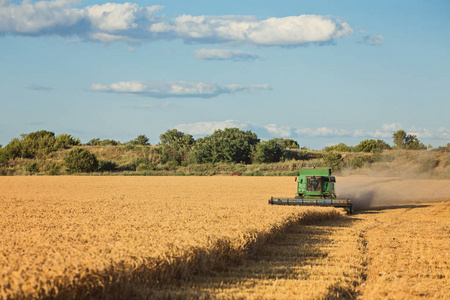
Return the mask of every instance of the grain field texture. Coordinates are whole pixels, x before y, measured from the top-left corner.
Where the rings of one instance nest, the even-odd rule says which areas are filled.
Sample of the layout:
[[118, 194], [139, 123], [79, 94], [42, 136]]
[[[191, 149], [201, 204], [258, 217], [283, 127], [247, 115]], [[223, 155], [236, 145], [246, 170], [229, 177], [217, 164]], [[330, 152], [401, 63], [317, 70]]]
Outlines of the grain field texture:
[[350, 217], [338, 209], [273, 206], [266, 204], [270, 196], [293, 196], [295, 185], [292, 177], [235, 177], [225, 176], [203, 177], [30, 177], [0, 177], [0, 299], [22, 299], [45, 298], [70, 299], [372, 299], [448, 299], [450, 282], [449, 250], [450, 244], [450, 183], [444, 180], [411, 180], [354, 176], [338, 178], [337, 194], [350, 197], [359, 209]]
[[120, 295], [128, 297], [146, 297], [140, 289], [185, 280], [194, 274], [226, 269], [229, 264], [238, 264], [251, 249], [280, 232], [285, 227], [303, 216], [336, 217], [340, 216], [335, 210], [279, 207], [275, 210], [266, 203], [272, 192], [287, 196], [293, 192], [293, 178], [181, 177], [75, 177], [0, 177], [0, 263], [1, 271], [0, 294], [2, 298], [56, 297], [67, 298], [102, 297], [106, 295]]

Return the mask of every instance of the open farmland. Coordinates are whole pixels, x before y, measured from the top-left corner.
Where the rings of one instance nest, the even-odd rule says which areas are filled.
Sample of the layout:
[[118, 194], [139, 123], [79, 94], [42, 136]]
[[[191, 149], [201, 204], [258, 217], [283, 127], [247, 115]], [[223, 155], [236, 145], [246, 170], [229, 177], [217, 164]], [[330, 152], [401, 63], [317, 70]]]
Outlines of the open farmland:
[[[235, 298], [267, 298], [286, 297], [309, 298], [386, 298], [406, 298], [422, 296], [444, 298], [449, 295], [449, 250], [450, 204], [445, 201], [450, 193], [448, 181], [415, 181], [405, 193], [422, 191], [413, 205], [407, 205], [400, 192], [394, 196], [403, 200], [395, 206], [361, 211], [350, 217], [344, 216], [341, 211], [329, 208], [277, 207], [267, 205], [267, 200], [271, 195], [291, 197], [296, 189], [292, 177], [0, 177], [0, 298], [32, 298], [49, 296], [59, 298], [146, 298], [150, 297]], [[404, 180], [347, 177], [337, 181], [342, 183], [342, 194], [353, 195], [358, 202], [382, 204], [390, 188], [409, 186]], [[367, 186], [367, 194], [362, 191], [361, 184]], [[425, 204], [419, 202], [439, 201]]]
[[[285, 193], [292, 190], [292, 178], [274, 178], [262, 181], [258, 178], [213, 177], [35, 177], [2, 177], [0, 195], [0, 239], [1, 297], [33, 297], [50, 295], [73, 296], [99, 295], [118, 292], [136, 296], [137, 285], [156, 286], [198, 273], [224, 269], [228, 264], [240, 261], [245, 249], [280, 230], [291, 220], [296, 220], [309, 209], [302, 208], [279, 208], [275, 210], [267, 205], [267, 198], [272, 192]], [[321, 217], [328, 210], [312, 209]]]

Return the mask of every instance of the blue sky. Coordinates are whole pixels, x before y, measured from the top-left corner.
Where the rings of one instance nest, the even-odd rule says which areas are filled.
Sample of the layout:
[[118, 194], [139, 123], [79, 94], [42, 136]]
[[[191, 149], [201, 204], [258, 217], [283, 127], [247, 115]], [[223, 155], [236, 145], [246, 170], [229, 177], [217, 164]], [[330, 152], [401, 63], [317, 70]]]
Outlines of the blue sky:
[[415, 135], [427, 145], [439, 146], [450, 143], [450, 2], [446, 1], [233, 1], [93, 1], [62, 0], [48, 1], [18, 1], [0, 0], [0, 144], [4, 145], [21, 134], [43, 129], [59, 133], [69, 133], [85, 142], [93, 138], [109, 138], [126, 142], [141, 134], [148, 136], [153, 144], [159, 141], [158, 135], [173, 127], [197, 137], [211, 134], [215, 129], [235, 127], [256, 132], [261, 139], [280, 137], [296, 139], [301, 146], [316, 149], [341, 142], [354, 145], [367, 138], [383, 139], [392, 144], [392, 133], [400, 128]]

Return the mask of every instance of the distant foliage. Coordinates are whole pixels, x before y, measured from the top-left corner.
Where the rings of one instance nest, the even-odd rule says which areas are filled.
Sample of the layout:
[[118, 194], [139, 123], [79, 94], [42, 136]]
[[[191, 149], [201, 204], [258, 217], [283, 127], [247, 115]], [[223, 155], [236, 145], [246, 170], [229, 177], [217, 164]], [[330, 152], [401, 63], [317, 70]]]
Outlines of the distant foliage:
[[99, 138], [93, 138], [95, 139], [91, 139], [86, 145], [93, 146], [114, 146], [122, 144], [118, 141], [117, 141], [110, 139], [106, 139], [102, 140]]
[[344, 152], [355, 152], [356, 150], [357, 149], [353, 146], [348, 146], [344, 143], [338, 143], [340, 144], [329, 146], [324, 148], [325, 151], [329, 152], [333, 151]]
[[99, 166], [99, 163], [95, 155], [87, 150], [78, 148], [72, 150], [68, 153], [64, 159], [67, 169], [69, 173], [78, 173], [82, 172], [87, 173], [92, 172], [97, 170]]
[[351, 168], [352, 169], [358, 169], [370, 164], [374, 162], [375, 162], [376, 155], [372, 155], [374, 156], [357, 156], [352, 158], [352, 157], [349, 158], [346, 164], [346, 166]]
[[324, 160], [325, 165], [331, 168], [333, 172], [339, 171], [342, 169], [343, 163], [343, 158], [341, 154], [340, 153], [332, 152], [325, 155]]
[[13, 138], [8, 145], [0, 150], [1, 151], [0, 160], [4, 161], [8, 161], [11, 159], [22, 157], [22, 151], [23, 147], [20, 140], [17, 138]]
[[72, 146], [79, 146], [82, 144], [81, 143], [80, 139], [74, 137], [68, 134], [61, 134], [57, 136], [56, 135], [55, 148], [56, 149], [67, 149], [71, 147]]
[[382, 140], [378, 139], [377, 140], [371, 139], [367, 139], [369, 140], [364, 140], [362, 141], [355, 147], [357, 152], [370, 152], [375, 153], [380, 152], [383, 150], [390, 150], [391, 146]]
[[127, 144], [136, 145], [150, 145], [149, 140], [145, 135], [138, 135], [136, 138], [128, 142]]
[[450, 142], [449, 144], [448, 142], [446, 146], [440, 146], [436, 148], [433, 149], [433, 151], [442, 152], [450, 152]]
[[248, 164], [251, 163], [252, 157], [252, 153], [256, 145], [259, 141], [258, 136], [250, 131], [243, 131], [237, 128], [227, 128], [223, 130], [217, 130], [211, 135], [197, 140], [190, 153], [190, 161], [197, 163], [215, 163], [219, 162], [232, 163], [244, 163]]
[[403, 130], [399, 130], [393, 134], [393, 135], [394, 144], [396, 145], [396, 149], [417, 150], [426, 150], [427, 148], [424, 144], [419, 141], [416, 135], [412, 135], [408, 134]]
[[79, 139], [67, 134], [61, 134], [56, 137], [54, 133], [46, 130], [42, 130], [40, 131], [32, 132], [28, 134], [21, 134], [20, 138], [15, 138], [4, 148], [0, 152], [0, 162], [17, 158], [27, 158], [31, 159], [36, 158], [45, 158], [50, 153], [60, 149], [68, 148], [71, 146], [80, 145], [81, 143]]
[[300, 148], [298, 142], [292, 139], [276, 138], [275, 138], [271, 140], [274, 140], [278, 143], [285, 149], [298, 149]]
[[59, 175], [62, 168], [62, 165], [57, 163], [51, 163], [48, 169], [49, 176], [50, 175]]
[[99, 164], [98, 169], [101, 172], [112, 172], [116, 171], [118, 167], [116, 163], [109, 161], [100, 160], [98, 164]]
[[86, 145], [93, 146], [99, 146], [101, 141], [100, 138], [94, 138], [90, 140]]
[[160, 151], [162, 162], [174, 162], [179, 165], [186, 161], [188, 152], [190, 151], [195, 142], [191, 134], [186, 134], [176, 129], [171, 129], [160, 135], [161, 147]]
[[39, 164], [38, 166], [37, 162], [31, 161], [31, 162], [27, 164], [26, 169], [26, 171], [30, 172], [32, 174], [38, 173], [39, 171]]
[[55, 133], [44, 130], [40, 131], [34, 132], [27, 134], [22, 134], [20, 138], [14, 138], [5, 148], [1, 149], [2, 154], [0, 155], [2, 160], [8, 160], [18, 158], [34, 158], [38, 156], [42, 158], [51, 152], [55, 150]]
[[285, 152], [285, 146], [280, 143], [279, 139], [272, 139], [268, 141], [262, 141], [256, 145], [256, 148], [254, 158], [254, 162], [265, 163], [278, 162], [284, 158]]
[[37, 154], [41, 157], [45, 156], [54, 150], [55, 142], [56, 142], [55, 133], [44, 130], [39, 131], [21, 135], [23, 139], [20, 141], [22, 148], [22, 153], [21, 157], [26, 158], [34, 158]]

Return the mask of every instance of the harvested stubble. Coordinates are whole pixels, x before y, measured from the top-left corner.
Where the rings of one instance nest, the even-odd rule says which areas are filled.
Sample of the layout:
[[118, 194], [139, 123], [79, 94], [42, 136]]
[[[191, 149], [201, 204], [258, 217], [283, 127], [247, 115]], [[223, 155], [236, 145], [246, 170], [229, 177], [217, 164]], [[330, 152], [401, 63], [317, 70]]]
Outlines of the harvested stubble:
[[289, 207], [270, 207], [267, 203], [268, 195], [290, 196], [295, 185], [290, 178], [182, 177], [0, 177], [0, 298], [25, 298], [48, 297], [64, 298], [109, 297], [148, 297], [142, 293], [150, 287], [176, 283], [195, 275], [225, 269], [230, 265], [238, 263], [250, 253], [306, 215], [310, 218], [336, 218], [341, 214], [332, 209]]

